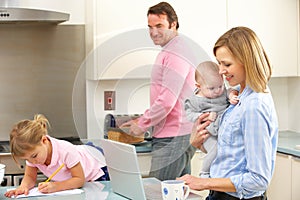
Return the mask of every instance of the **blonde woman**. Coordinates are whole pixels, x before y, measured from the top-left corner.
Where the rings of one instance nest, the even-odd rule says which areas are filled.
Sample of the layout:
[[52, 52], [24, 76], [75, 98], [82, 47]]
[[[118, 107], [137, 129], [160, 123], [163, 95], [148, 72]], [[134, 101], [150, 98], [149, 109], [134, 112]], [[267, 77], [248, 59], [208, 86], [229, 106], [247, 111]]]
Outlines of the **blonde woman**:
[[[237, 105], [230, 105], [223, 114], [218, 132], [218, 148], [217, 155], [211, 165], [210, 172], [210, 178], [204, 179], [187, 175], [180, 178], [192, 189], [199, 190], [211, 190], [207, 200], [238, 199], [249, 199], [254, 200], [265, 199], [264, 194], [271, 180], [274, 171], [276, 154], [278, 137], [278, 124], [276, 112], [273, 101], [272, 96], [267, 84], [271, 76], [271, 66], [269, 60], [263, 47], [255, 33], [250, 29], [246, 27], [236, 27], [231, 29], [220, 37], [215, 44], [213, 51], [216, 58], [219, 64], [220, 73], [224, 75], [230, 86], [240, 85], [239, 96], [238, 94], [239, 102]], [[201, 149], [203, 143], [209, 135], [205, 127], [209, 125], [209, 121], [202, 123], [205, 118], [209, 114], [203, 114], [196, 123], [193, 130], [191, 144]]]
[[38, 169], [48, 178], [54, 172], [64, 163], [64, 167], [48, 182], [39, 183], [38, 188], [41, 193], [49, 193], [82, 187], [86, 181], [103, 180], [107, 175], [105, 159], [102, 153], [95, 148], [89, 145], [75, 145], [63, 140], [59, 140], [48, 135], [49, 121], [42, 115], [39, 114], [34, 116], [34, 120], [23, 120], [17, 123], [13, 128], [10, 134], [10, 146], [12, 156], [17, 163], [18, 158], [26, 160], [26, 164], [25, 173], [20, 186], [14, 190], [6, 192], [5, 197], [11, 197], [23, 194], [28, 194], [29, 190], [35, 187]]

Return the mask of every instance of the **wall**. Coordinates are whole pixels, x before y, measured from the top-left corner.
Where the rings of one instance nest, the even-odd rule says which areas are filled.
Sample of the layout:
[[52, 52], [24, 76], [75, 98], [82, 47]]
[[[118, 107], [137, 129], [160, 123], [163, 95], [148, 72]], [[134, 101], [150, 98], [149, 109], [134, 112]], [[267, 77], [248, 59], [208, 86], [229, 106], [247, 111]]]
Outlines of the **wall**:
[[[45, 114], [51, 124], [51, 135], [58, 137], [67, 136], [78, 136], [77, 130], [86, 136], [86, 127], [85, 123], [75, 127], [73, 116], [73, 110], [76, 110], [74, 118], [81, 119], [86, 123], [85, 109], [85, 95], [76, 95], [82, 98], [77, 98], [73, 106], [72, 104], [73, 88], [74, 81], [81, 78], [77, 74], [85, 55], [84, 25], [61, 25], [57, 26], [49, 25], [41, 25], [37, 26], [31, 25], [0, 25], [0, 45], [1, 43], [0, 55], [0, 140], [9, 140], [9, 132], [13, 124], [21, 119], [32, 118], [34, 114], [39, 113]], [[78, 80], [74, 90], [85, 94], [85, 85]]]
[[288, 110], [289, 116], [288, 120], [289, 124], [288, 126], [289, 130], [300, 132], [300, 88], [299, 89], [300, 81], [300, 77], [295, 77], [297, 78], [289, 78], [288, 81], [288, 103], [286, 106], [282, 106], [284, 107]]
[[300, 108], [299, 104], [300, 100], [300, 87], [299, 89], [300, 81], [300, 77], [288, 77], [284, 78], [271, 78], [270, 85], [272, 92], [277, 112], [279, 121], [279, 130], [289, 130], [293, 131], [300, 132], [300, 127], [299, 118]]
[[[288, 83], [288, 78], [271, 78], [269, 85], [269, 86], [271, 90], [276, 109], [278, 118], [279, 125], [279, 129], [282, 130], [288, 130], [289, 128], [289, 117], [288, 106], [289, 102], [288, 91], [289, 86]], [[289, 113], [292, 114], [294, 113]]]
[[[93, 98], [94, 105], [93, 112], [95, 116], [92, 117], [92, 119], [96, 119], [94, 123], [93, 132], [87, 137], [90, 139], [99, 138], [103, 137], [103, 132], [105, 115], [110, 114], [142, 114], [149, 106], [149, 99], [150, 101], [149, 93], [149, 89], [150, 79], [125, 79], [123, 80], [102, 80], [98, 82], [96, 87], [93, 93]], [[104, 91], [108, 90], [112, 90], [116, 91], [116, 110], [112, 111], [104, 111]]]

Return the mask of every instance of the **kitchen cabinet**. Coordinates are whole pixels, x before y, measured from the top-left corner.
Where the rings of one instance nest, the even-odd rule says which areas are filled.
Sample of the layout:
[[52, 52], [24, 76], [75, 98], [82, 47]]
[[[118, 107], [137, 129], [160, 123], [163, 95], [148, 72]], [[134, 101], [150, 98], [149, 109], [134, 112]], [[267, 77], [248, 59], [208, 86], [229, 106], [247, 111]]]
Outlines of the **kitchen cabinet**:
[[276, 162], [275, 172], [270, 185], [267, 192], [268, 198], [268, 199], [273, 200], [283, 200], [281, 199], [290, 200], [299, 200], [300, 194], [300, 189], [299, 191], [300, 185], [300, 158], [293, 156], [285, 154], [279, 153], [277, 153]]
[[[149, 36], [147, 25], [147, 19], [146, 15], [148, 8], [158, 2], [154, 2], [135, 0], [129, 3], [135, 5], [135, 12], [129, 12], [124, 7], [128, 6], [128, 1], [120, 1], [117, 8], [114, 1], [106, 0], [93, 0], [87, 2], [87, 54], [88, 52], [86, 65], [87, 69], [87, 79], [92, 80], [129, 79], [142, 78], [150, 78], [151, 68], [157, 54], [160, 50], [160, 47], [155, 47]], [[170, 3], [176, 11], [178, 16], [180, 25], [179, 32], [190, 39], [202, 49], [205, 55], [203, 57], [214, 59], [212, 52], [213, 45], [217, 39], [226, 29], [226, 1], [218, 0], [193, 0], [186, 4], [186, 2], [176, 1], [171, 1]]]
[[298, 29], [299, 25], [298, 14], [299, 7], [298, 6], [298, 0], [251, 0], [253, 1], [245, 0], [228, 0], [228, 29], [237, 26], [246, 26], [254, 30], [260, 39], [270, 59], [273, 66], [273, 77], [278, 77], [297, 76], [298, 66]]
[[292, 187], [291, 188], [292, 192], [291, 197], [292, 195], [292, 200], [299, 200], [300, 196], [300, 189], [299, 191], [300, 185], [300, 158], [296, 157], [292, 157], [291, 161], [292, 165], [292, 170], [291, 174], [292, 178], [291, 183]]
[[142, 177], [149, 177], [149, 174], [151, 165], [151, 161], [152, 155], [151, 157], [151, 152], [147, 153], [138, 153], [138, 161]]
[[277, 152], [275, 169], [273, 177], [267, 192], [268, 199], [273, 200], [283, 200], [283, 199], [287, 200], [291, 200], [292, 177], [292, 172], [291, 174], [292, 166], [291, 156], [284, 154], [278, 153]]

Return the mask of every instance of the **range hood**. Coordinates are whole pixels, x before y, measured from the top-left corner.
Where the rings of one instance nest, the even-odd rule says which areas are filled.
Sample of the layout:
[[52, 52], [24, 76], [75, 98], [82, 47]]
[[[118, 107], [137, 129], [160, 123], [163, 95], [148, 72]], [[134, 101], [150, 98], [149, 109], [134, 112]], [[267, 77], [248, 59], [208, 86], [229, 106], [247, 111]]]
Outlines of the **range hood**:
[[26, 24], [39, 23], [43, 23], [58, 24], [69, 20], [70, 14], [59, 12], [47, 10], [35, 9], [28, 8], [12, 7], [0, 7], [0, 24]]

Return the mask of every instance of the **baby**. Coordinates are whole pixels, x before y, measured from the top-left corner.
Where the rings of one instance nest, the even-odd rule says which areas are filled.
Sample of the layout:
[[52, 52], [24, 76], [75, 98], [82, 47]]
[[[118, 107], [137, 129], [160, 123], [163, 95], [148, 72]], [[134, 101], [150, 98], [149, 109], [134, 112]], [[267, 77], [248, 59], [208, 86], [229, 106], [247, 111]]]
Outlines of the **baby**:
[[224, 83], [223, 76], [219, 72], [219, 68], [217, 64], [211, 61], [207, 61], [199, 64], [195, 72], [195, 76], [196, 86], [195, 94], [185, 101], [185, 109], [187, 116], [188, 120], [195, 122], [202, 113], [210, 112], [209, 117], [205, 120], [210, 120], [211, 122], [207, 129], [211, 135], [205, 142], [203, 146], [207, 153], [205, 157], [200, 175], [202, 177], [208, 177], [209, 173], [210, 166], [216, 155], [217, 151], [217, 137], [219, 124], [222, 114], [229, 105], [230, 103], [235, 105], [238, 101], [237, 95], [239, 91], [232, 89], [226, 89]]

